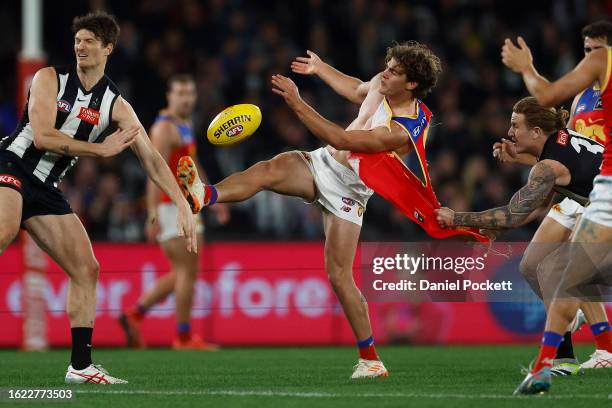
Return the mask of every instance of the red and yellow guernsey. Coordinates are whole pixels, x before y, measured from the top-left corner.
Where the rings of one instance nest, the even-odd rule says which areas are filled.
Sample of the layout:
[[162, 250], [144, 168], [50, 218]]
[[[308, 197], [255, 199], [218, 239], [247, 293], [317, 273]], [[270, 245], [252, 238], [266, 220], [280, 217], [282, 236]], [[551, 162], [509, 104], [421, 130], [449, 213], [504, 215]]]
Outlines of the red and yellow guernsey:
[[601, 99], [603, 108], [604, 126], [607, 132], [607, 136], [605, 144], [601, 174], [605, 176], [612, 176], [612, 147], [610, 130], [612, 129], [612, 86], [610, 85], [612, 73], [612, 48], [607, 47], [607, 62], [605, 79], [601, 87]]
[[478, 233], [478, 229], [465, 227], [441, 228], [437, 222], [434, 210], [441, 207], [433, 189], [427, 167], [425, 148], [425, 143], [428, 135], [432, 113], [422, 101], [417, 100], [417, 113], [413, 116], [393, 116], [387, 101], [384, 99], [379, 110], [385, 109], [387, 116], [387, 127], [391, 127], [391, 122], [395, 122], [402, 128], [413, 145], [413, 150], [417, 156], [422, 175], [422, 179], [409, 169], [401, 158], [395, 152], [384, 152], [371, 154], [361, 153], [351, 153], [350, 160], [358, 160], [358, 165], [353, 165], [362, 180], [366, 185], [395, 206], [400, 212], [423, 228], [430, 236], [441, 239], [459, 235], [464, 235], [485, 243], [489, 239]]

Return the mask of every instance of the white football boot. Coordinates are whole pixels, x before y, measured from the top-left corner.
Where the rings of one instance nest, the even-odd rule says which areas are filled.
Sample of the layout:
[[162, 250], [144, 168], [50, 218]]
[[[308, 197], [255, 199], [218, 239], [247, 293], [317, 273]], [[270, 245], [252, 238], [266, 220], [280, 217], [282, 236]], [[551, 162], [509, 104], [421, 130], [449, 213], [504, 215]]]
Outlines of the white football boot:
[[65, 377], [65, 382], [68, 384], [82, 384], [86, 383], [91, 384], [127, 384], [128, 381], [111, 376], [101, 365], [96, 365], [92, 364], [81, 370], [77, 370], [72, 367], [72, 365], [69, 366]]
[[359, 358], [358, 363], [354, 367], [354, 371], [350, 379], [369, 378], [384, 377], [388, 377], [389, 374], [382, 361], [376, 360], [367, 360]]
[[585, 369], [612, 368], [612, 353], [605, 350], [601, 350], [597, 349], [590, 357], [588, 360], [581, 364], [581, 367]]

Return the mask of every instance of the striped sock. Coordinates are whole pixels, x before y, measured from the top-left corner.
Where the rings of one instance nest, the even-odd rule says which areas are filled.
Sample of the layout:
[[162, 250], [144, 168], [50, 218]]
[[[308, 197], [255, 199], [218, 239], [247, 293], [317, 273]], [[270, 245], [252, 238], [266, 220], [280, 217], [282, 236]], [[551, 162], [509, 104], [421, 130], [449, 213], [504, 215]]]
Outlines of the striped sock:
[[594, 324], [590, 326], [592, 332], [595, 338], [596, 348], [600, 350], [605, 350], [612, 353], [612, 336], [611, 327], [609, 322], [599, 322], [601, 323]]
[[208, 206], [213, 205], [217, 201], [218, 193], [216, 187], [213, 185], [205, 185], [204, 188], [205, 191], [204, 196], [204, 206]]
[[539, 354], [537, 358], [533, 368], [531, 372], [535, 373], [544, 367], [551, 367], [559, 346], [563, 339], [563, 335], [553, 332], [544, 332]]
[[178, 336], [181, 341], [187, 341], [191, 338], [190, 327], [190, 323], [178, 323], [177, 326], [177, 332]]
[[372, 335], [366, 339], [361, 341], [358, 341], [357, 344], [359, 350], [359, 354], [361, 359], [370, 360], [380, 360], [376, 352], [374, 345], [374, 340]]

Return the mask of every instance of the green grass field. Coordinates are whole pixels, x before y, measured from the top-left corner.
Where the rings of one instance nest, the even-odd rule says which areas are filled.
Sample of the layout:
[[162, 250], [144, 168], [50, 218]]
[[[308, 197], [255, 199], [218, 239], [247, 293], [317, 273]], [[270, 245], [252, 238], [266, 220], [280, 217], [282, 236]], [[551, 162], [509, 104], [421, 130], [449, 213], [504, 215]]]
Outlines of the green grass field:
[[[130, 381], [128, 385], [107, 386], [85, 385], [72, 387], [77, 397], [71, 402], [22, 402], [18, 406], [119, 407], [258, 407], [276, 406], [285, 407], [454, 407], [600, 407], [612, 405], [612, 369], [589, 371], [582, 377], [554, 378], [552, 392], [543, 396], [513, 398], [511, 393], [521, 380], [520, 364], [526, 365], [536, 352], [536, 346], [432, 347], [395, 346], [378, 349], [392, 375], [384, 379], [353, 381], [349, 379], [356, 356], [353, 348], [246, 348], [227, 349], [213, 353], [191, 352], [174, 352], [166, 350], [131, 351], [121, 350], [94, 350], [94, 360], [104, 365], [112, 374]], [[65, 387], [62, 383], [69, 356], [68, 349], [42, 353], [26, 353], [4, 349], [0, 353], [0, 388], [18, 388]], [[593, 346], [577, 348], [579, 356], [585, 360]], [[11, 404], [5, 399], [0, 406]]]

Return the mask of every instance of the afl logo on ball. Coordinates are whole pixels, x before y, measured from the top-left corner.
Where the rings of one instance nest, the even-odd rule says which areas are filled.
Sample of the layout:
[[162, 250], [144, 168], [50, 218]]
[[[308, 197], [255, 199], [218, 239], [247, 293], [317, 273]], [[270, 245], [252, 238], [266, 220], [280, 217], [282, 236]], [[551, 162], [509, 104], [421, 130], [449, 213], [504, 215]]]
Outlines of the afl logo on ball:
[[71, 110], [71, 104], [64, 100], [59, 100], [57, 103], [58, 110], [63, 111], [61, 112], [69, 113]]
[[244, 129], [245, 128], [241, 125], [237, 125], [229, 129], [226, 133], [227, 137], [231, 137], [230, 138], [240, 134]]

